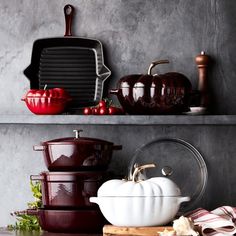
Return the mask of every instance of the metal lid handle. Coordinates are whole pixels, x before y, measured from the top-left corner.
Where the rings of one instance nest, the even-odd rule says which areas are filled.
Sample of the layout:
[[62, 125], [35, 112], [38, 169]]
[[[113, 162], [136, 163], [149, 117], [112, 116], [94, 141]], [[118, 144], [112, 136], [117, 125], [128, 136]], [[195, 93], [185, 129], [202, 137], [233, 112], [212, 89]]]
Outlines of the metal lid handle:
[[153, 61], [149, 67], [148, 70], [148, 75], [152, 75], [151, 72], [153, 68], [157, 65], [162, 64], [166, 64], [170, 62], [167, 60], [160, 60], [158, 61]]
[[75, 131], [75, 137], [76, 139], [80, 138], [80, 132], [83, 132], [83, 130], [75, 130], [77, 129], [73, 130], [74, 133]]
[[173, 173], [173, 169], [169, 166], [165, 166], [161, 169], [162, 175], [167, 176], [171, 176]]

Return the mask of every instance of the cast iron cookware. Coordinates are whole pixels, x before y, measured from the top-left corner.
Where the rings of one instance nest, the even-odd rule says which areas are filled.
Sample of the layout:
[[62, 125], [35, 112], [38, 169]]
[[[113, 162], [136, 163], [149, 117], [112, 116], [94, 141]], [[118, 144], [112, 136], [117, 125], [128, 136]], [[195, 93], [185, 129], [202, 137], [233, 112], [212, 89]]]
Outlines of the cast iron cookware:
[[189, 98], [191, 91], [192, 87], [191, 83], [188, 78], [184, 75], [180, 73], [175, 72], [171, 72], [163, 74], [158, 74], [152, 75], [152, 70], [156, 65], [160, 64], [169, 63], [168, 59], [159, 61], [152, 62], [150, 66], [146, 75], [140, 74], [136, 74], [125, 76], [120, 79], [118, 83], [118, 88], [110, 91], [111, 94], [116, 94], [121, 105], [126, 112], [130, 114], [176, 114], [184, 112], [189, 110]]
[[43, 172], [39, 175], [31, 175], [30, 178], [33, 181], [41, 181], [42, 199], [42, 203], [44, 208], [49, 209], [74, 209], [92, 209], [97, 208], [97, 205], [89, 201], [89, 198], [97, 195], [97, 191], [100, 186], [104, 182], [108, 179], [108, 172], [90, 171], [80, 171], [75, 172]]
[[29, 110], [33, 113], [39, 115], [52, 115], [59, 114], [65, 111], [66, 108], [68, 104], [71, 100], [71, 98], [67, 92], [64, 89], [60, 88], [55, 88], [47, 90], [46, 88], [43, 90], [39, 90], [33, 89], [29, 90], [26, 94], [21, 100], [24, 101]]
[[34, 215], [38, 217], [40, 226], [44, 230], [49, 232], [62, 233], [102, 233], [102, 228], [107, 222], [103, 216], [99, 209], [79, 210], [59, 210], [45, 209], [42, 208], [38, 209], [29, 209], [21, 213], [23, 214]]
[[95, 105], [102, 98], [104, 81], [110, 76], [111, 72], [104, 64], [103, 54], [103, 50], [101, 42], [95, 39], [72, 37], [71, 29], [72, 25], [72, 20], [74, 12], [74, 7], [71, 5], [65, 5], [64, 10], [66, 25], [65, 37], [49, 38], [38, 39], [34, 43], [32, 52], [31, 63], [24, 71], [24, 73], [29, 80], [31, 89], [43, 89], [46, 83], [49, 89], [51, 88], [60, 87], [66, 89], [72, 98], [73, 99], [70, 104], [68, 110], [75, 111], [82, 107]]
[[49, 171], [68, 171], [91, 170], [106, 170], [111, 160], [113, 150], [118, 150], [122, 149], [122, 145], [115, 145], [111, 142], [99, 139], [94, 138], [82, 137], [78, 134], [83, 130], [74, 130], [77, 136], [63, 138], [42, 142], [40, 146], [35, 146], [33, 147], [35, 151], [43, 151], [44, 160], [47, 167]]

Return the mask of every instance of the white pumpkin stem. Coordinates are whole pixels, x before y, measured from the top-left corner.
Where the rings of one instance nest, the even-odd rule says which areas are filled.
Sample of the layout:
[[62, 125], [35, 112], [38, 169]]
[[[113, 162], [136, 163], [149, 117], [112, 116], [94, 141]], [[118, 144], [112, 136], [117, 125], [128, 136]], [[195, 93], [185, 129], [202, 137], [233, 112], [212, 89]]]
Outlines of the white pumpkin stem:
[[147, 165], [143, 165], [141, 166], [135, 167], [134, 171], [132, 175], [132, 181], [135, 182], [137, 181], [135, 180], [138, 174], [139, 173], [144, 169], [149, 168], [153, 168], [157, 166], [154, 164], [145, 164]]

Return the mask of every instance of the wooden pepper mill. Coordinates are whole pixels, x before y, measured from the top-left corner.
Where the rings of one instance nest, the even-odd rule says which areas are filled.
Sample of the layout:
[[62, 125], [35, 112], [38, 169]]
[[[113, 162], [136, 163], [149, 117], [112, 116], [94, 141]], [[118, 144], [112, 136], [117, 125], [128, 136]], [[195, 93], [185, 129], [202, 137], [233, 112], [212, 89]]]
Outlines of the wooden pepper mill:
[[199, 90], [201, 95], [200, 104], [201, 107], [207, 108], [209, 104], [208, 84], [207, 79], [207, 68], [210, 62], [210, 58], [208, 55], [207, 56], [203, 50], [200, 55], [196, 56], [195, 60], [198, 68], [199, 73], [198, 90]]

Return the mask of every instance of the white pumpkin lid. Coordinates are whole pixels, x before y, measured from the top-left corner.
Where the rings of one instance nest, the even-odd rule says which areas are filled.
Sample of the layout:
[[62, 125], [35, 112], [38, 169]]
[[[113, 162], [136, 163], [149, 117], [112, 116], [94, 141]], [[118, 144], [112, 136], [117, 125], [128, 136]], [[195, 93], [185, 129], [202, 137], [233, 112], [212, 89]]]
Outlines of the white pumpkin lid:
[[145, 180], [139, 182], [114, 179], [106, 182], [99, 188], [97, 193], [98, 197], [149, 197], [176, 196], [180, 196], [181, 192], [177, 185], [171, 180], [165, 177], [156, 177]]

